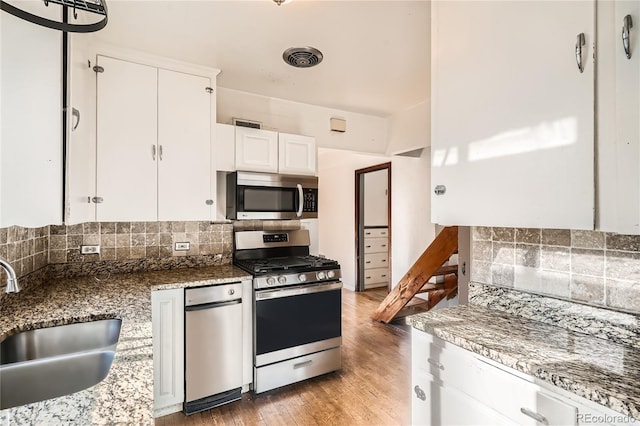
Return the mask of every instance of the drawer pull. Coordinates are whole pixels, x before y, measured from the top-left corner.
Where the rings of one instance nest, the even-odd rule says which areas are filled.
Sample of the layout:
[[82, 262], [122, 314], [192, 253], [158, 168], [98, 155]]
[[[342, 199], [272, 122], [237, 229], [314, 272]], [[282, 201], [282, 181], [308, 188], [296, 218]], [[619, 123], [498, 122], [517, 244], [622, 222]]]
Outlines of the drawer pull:
[[386, 247], [386, 244], [382, 244], [381, 247]]
[[384, 274], [380, 276], [382, 277], [383, 278], [384, 278], [388, 275]]
[[371, 276], [367, 276], [366, 279], [371, 279], [372, 277]]
[[437, 368], [441, 370], [444, 370], [444, 366], [441, 363], [430, 358], [428, 358], [427, 361], [428, 363]]
[[520, 410], [523, 414], [533, 419], [542, 424], [547, 425], [549, 424], [548, 421], [545, 416], [542, 415], [538, 413], [532, 411], [526, 408], [522, 407]]
[[365, 261], [365, 263], [369, 264], [372, 262], [370, 261]]
[[293, 365], [293, 369], [296, 369], [304, 367], [311, 364], [314, 361], [312, 360], [307, 360]]
[[386, 259], [382, 259], [381, 262], [386, 262]]
[[366, 248], [371, 248], [371, 245], [367, 245]]
[[371, 232], [366, 232], [365, 235], [371, 235]]

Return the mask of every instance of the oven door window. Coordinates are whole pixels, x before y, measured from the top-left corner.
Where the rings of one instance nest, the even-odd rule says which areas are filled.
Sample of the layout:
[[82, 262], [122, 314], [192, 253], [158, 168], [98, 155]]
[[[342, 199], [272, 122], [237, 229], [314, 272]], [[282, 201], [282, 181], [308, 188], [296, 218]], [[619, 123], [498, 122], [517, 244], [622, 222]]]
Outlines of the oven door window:
[[258, 187], [242, 187], [240, 193], [242, 210], [246, 212], [296, 212], [298, 203], [298, 191], [294, 188], [280, 188]]
[[337, 289], [323, 292], [260, 300], [256, 302], [256, 354], [258, 355], [341, 336], [341, 291]]

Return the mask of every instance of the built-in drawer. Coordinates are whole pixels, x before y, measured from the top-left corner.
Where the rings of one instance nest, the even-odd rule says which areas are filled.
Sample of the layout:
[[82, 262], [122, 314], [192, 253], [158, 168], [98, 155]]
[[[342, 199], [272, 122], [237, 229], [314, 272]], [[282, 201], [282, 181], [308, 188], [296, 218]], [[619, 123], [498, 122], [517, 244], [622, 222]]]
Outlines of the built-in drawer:
[[364, 278], [365, 288], [369, 285], [381, 283], [386, 284], [389, 282], [389, 272], [388, 268], [375, 268], [371, 269], [365, 269]]
[[388, 236], [388, 228], [365, 228], [364, 231], [364, 237], [367, 238], [371, 237], [373, 238], [382, 237], [387, 238]]
[[388, 238], [365, 238], [364, 243], [364, 253], [375, 253], [388, 252]]
[[260, 393], [286, 385], [340, 369], [342, 365], [341, 356], [341, 348], [337, 347], [332, 349], [327, 350], [257, 368], [255, 370], [255, 392]]
[[388, 267], [388, 253], [372, 253], [370, 254], [365, 254], [365, 258], [364, 266], [365, 270], [373, 268], [383, 268]]

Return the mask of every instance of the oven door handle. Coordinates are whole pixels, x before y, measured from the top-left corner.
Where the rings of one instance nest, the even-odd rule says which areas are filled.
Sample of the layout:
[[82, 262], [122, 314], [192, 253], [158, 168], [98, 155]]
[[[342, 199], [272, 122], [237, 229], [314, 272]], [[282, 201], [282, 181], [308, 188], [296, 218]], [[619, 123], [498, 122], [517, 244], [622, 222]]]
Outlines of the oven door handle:
[[303, 188], [301, 184], [297, 184], [298, 196], [298, 209], [296, 213], [297, 217], [302, 217], [304, 197]]
[[286, 288], [263, 290], [259, 290], [255, 292], [256, 301], [300, 295], [317, 293], [341, 289], [343, 285], [341, 281], [323, 284], [299, 286], [292, 288]]

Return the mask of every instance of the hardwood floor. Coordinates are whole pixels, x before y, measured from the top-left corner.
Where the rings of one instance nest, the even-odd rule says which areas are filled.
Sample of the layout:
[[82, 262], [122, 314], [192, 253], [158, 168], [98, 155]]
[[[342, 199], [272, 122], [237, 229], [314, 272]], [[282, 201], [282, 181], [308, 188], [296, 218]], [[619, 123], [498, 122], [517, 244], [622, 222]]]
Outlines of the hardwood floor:
[[388, 325], [371, 320], [370, 315], [386, 295], [386, 290], [374, 289], [360, 294], [343, 289], [343, 344], [342, 348], [343, 360], [342, 370], [257, 395], [250, 393], [244, 394], [242, 400], [190, 416], [178, 413], [156, 419], [156, 424], [160, 426], [179, 425], [365, 425], [406, 425], [410, 423], [410, 340], [409, 327], [402, 324]]

